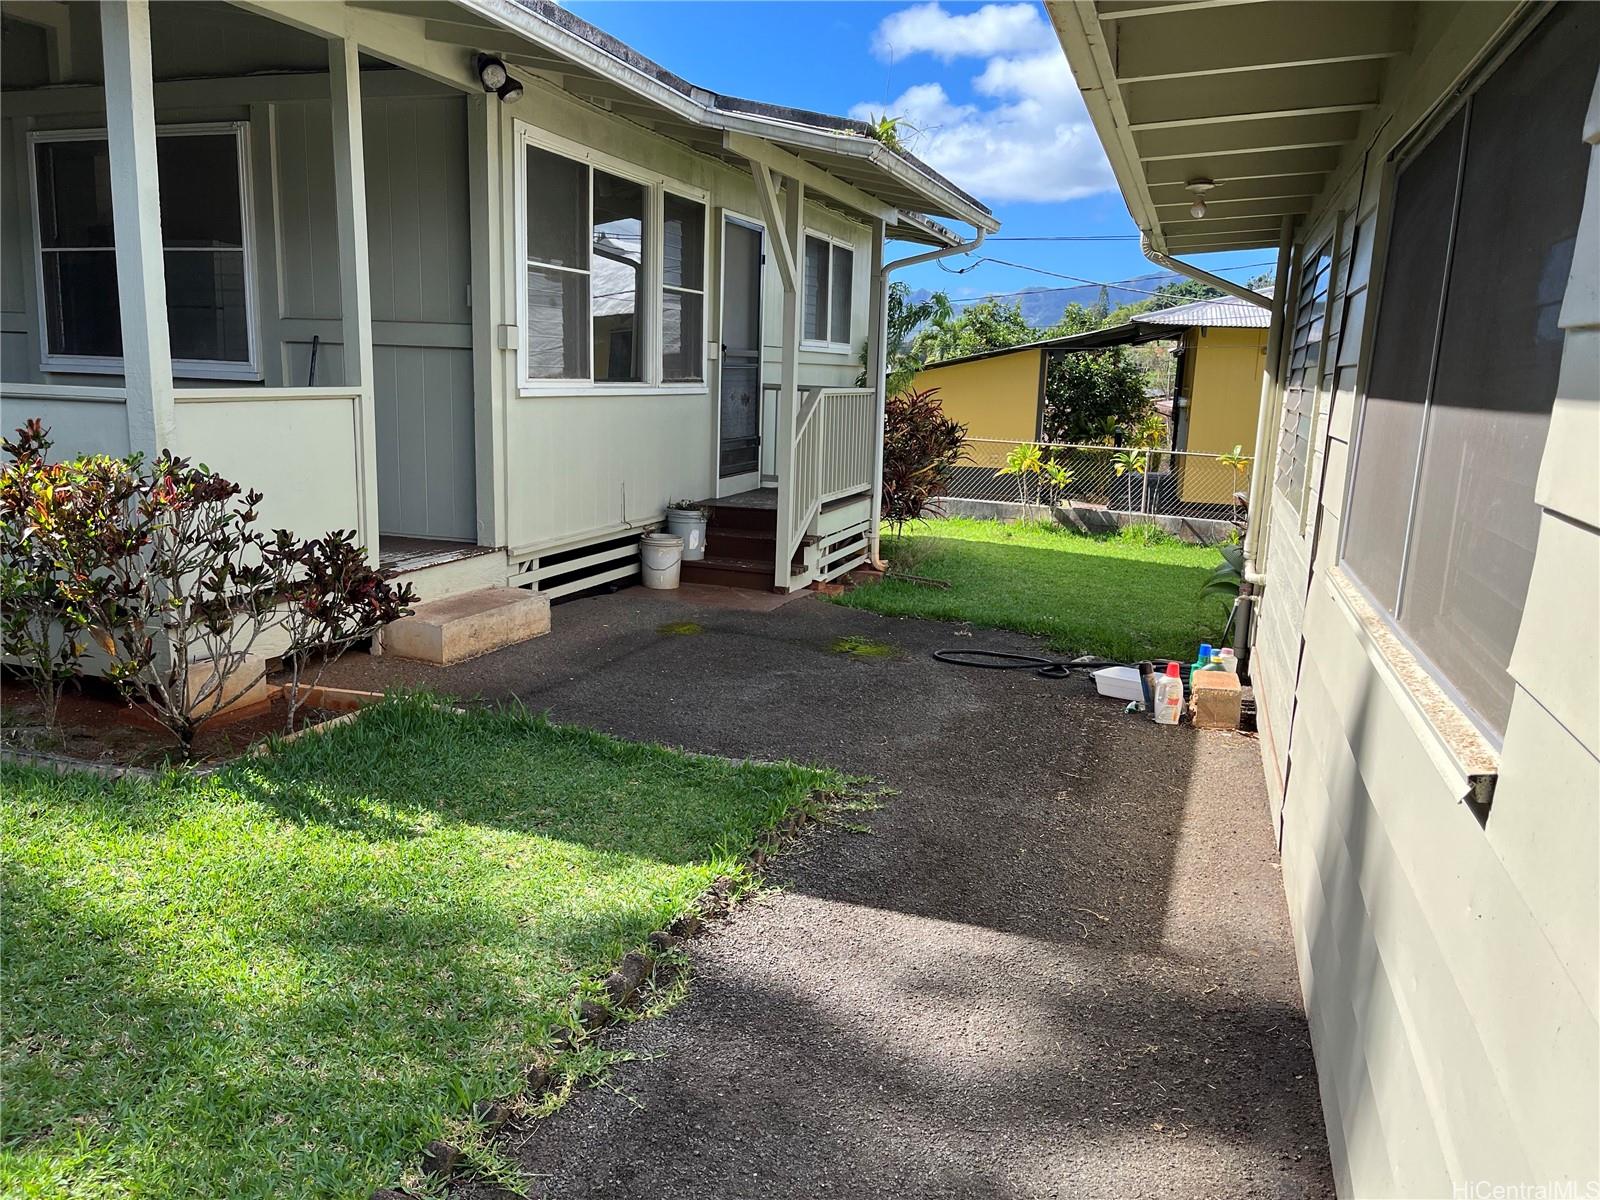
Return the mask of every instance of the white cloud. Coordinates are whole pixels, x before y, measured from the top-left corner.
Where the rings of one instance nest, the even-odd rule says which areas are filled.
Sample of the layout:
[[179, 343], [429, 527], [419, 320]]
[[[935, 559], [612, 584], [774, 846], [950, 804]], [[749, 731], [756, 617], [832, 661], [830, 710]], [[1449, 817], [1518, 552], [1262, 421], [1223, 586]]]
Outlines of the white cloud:
[[1026, 3], [1006, 4], [986, 4], [977, 10], [959, 15], [946, 12], [936, 0], [925, 3], [895, 12], [882, 21], [874, 35], [873, 51], [882, 60], [893, 62], [918, 53], [929, 53], [947, 62], [957, 57], [983, 57], [1027, 50], [1053, 38], [1036, 5]]
[[[1112, 189], [1115, 182], [1062, 52], [1047, 33], [1049, 49], [1040, 50], [1037, 37], [1026, 43], [1027, 53], [978, 55], [987, 59], [982, 72], [970, 80], [973, 91], [993, 103], [956, 103], [939, 82], [917, 83], [887, 105], [888, 114], [902, 118], [901, 135], [911, 151], [982, 201], [1060, 202]], [[937, 9], [936, 5], [925, 5], [892, 14], [879, 28], [879, 39], [896, 19]], [[886, 111], [883, 105], [862, 104], [852, 108], [852, 115], [867, 120]], [[988, 6], [973, 15], [1021, 8], [1039, 18], [1031, 6]], [[969, 18], [944, 16], [953, 24]]]

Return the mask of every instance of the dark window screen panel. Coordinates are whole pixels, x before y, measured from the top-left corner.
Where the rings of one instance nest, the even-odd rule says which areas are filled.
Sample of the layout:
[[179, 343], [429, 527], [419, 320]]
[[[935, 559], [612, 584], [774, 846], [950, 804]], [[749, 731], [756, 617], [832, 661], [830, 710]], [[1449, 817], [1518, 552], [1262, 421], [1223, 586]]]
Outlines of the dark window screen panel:
[[588, 274], [529, 266], [527, 277], [527, 373], [530, 380], [569, 379], [587, 379], [590, 375], [587, 330], [590, 280]]
[[852, 286], [853, 282], [853, 252], [847, 248], [835, 246], [832, 250], [832, 256], [829, 319], [829, 341], [838, 344], [847, 344], [850, 339]]
[[663, 322], [662, 333], [663, 379], [668, 382], [699, 381], [702, 377], [701, 365], [702, 361], [701, 348], [704, 335], [704, 299], [701, 293], [668, 291], [663, 292]]
[[[1474, 95], [1435, 386], [1424, 436], [1420, 484], [1399, 611], [1400, 625], [1492, 729], [1503, 730], [1514, 688], [1506, 669], [1518, 630], [1537, 538], [1539, 513], [1533, 494], [1560, 368], [1564, 337], [1557, 324], [1580, 220], [1590, 149], [1582, 140], [1584, 119], [1600, 58], [1600, 11], [1585, 4], [1556, 9]], [[1537, 179], [1536, 203], [1527, 190], [1507, 183]]]
[[244, 251], [167, 251], [164, 255], [170, 351], [175, 360], [248, 363], [249, 350]]
[[62, 248], [113, 247], [114, 237], [108, 146], [104, 140], [40, 142], [36, 147], [36, 168], [41, 246]]
[[669, 287], [702, 290], [704, 283], [705, 210], [702, 204], [667, 192], [663, 199], [663, 254], [664, 284]]
[[162, 234], [164, 248], [240, 248], [244, 247], [237, 137], [232, 131], [213, 134], [175, 134], [158, 138], [157, 149]]
[[592, 260], [594, 379], [604, 382], [637, 382], [643, 379], [643, 339], [641, 316], [644, 310], [644, 261], [648, 252], [644, 236], [645, 192], [644, 186], [597, 170], [594, 174], [593, 256]]
[[804, 312], [804, 338], [814, 341], [826, 341], [828, 335], [827, 312], [829, 289], [829, 244], [819, 239], [807, 237], [805, 241], [804, 265], [805, 283]]
[[1397, 606], [1401, 564], [1438, 319], [1465, 117], [1458, 114], [1402, 170], [1396, 182], [1386, 263], [1345, 529], [1344, 563], [1379, 603], [1392, 614]]
[[117, 358], [122, 354], [121, 332], [115, 256], [112, 250], [48, 251], [42, 255], [47, 341], [50, 354]]
[[530, 145], [526, 157], [527, 183], [527, 252], [530, 259], [546, 264], [574, 269], [588, 269], [589, 180], [587, 166]]

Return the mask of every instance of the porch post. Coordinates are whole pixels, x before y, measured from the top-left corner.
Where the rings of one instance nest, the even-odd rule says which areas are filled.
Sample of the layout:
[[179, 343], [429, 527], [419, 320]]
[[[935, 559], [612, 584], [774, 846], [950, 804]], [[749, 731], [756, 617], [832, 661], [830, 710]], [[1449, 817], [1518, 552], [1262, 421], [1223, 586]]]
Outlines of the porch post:
[[791, 590], [792, 581], [789, 545], [794, 532], [795, 510], [796, 457], [795, 435], [799, 395], [798, 372], [798, 354], [802, 333], [803, 311], [801, 301], [804, 271], [804, 183], [790, 178], [784, 200], [783, 230], [792, 269], [784, 280], [784, 292], [777, 455], [778, 485], [777, 525], [778, 543], [774, 574], [775, 585], [785, 591]]
[[869, 284], [870, 296], [866, 370], [868, 382], [874, 392], [872, 505], [869, 530], [869, 561], [873, 567], [881, 567], [880, 538], [884, 453], [887, 356], [887, 329], [889, 281], [883, 270], [885, 255], [886, 222], [875, 218], [870, 224], [872, 244]]
[[502, 249], [501, 200], [501, 105], [497, 97], [481, 94], [467, 98], [471, 252], [471, 312], [473, 335], [473, 369], [477, 539], [480, 545], [503, 546], [508, 543], [504, 423], [507, 391], [501, 360], [515, 358], [500, 349], [498, 325], [514, 323], [514, 314], [501, 319], [499, 313], [515, 314], [515, 305], [502, 309], [503, 265], [511, 256]]
[[100, 5], [100, 10], [117, 278], [130, 448], [150, 456], [174, 444], [175, 412], [161, 228], [152, 71], [149, 0]]
[[357, 477], [360, 535], [372, 566], [377, 564], [379, 535], [374, 374], [361, 96], [358, 44], [349, 36], [333, 36], [328, 42], [335, 190], [339, 253], [342, 336], [345, 384], [357, 394], [358, 443], [361, 449]]
[[774, 565], [774, 585], [784, 591], [791, 590], [792, 580], [787, 549], [794, 525], [795, 427], [798, 403], [798, 352], [801, 339], [802, 310], [800, 300], [804, 266], [804, 184], [795, 178], [788, 179], [781, 212], [775, 176], [766, 164], [753, 157], [750, 162], [763, 217], [768, 226], [770, 246], [778, 267], [784, 295], [781, 335], [781, 366], [774, 465], [778, 476], [776, 516], [777, 548]]

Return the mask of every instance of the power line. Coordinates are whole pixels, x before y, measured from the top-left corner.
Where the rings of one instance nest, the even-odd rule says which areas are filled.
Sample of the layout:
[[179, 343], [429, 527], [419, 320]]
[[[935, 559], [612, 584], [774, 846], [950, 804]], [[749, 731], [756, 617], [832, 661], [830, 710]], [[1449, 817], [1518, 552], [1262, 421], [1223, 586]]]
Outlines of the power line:
[[1010, 236], [992, 236], [985, 239], [985, 243], [1000, 242], [1119, 242], [1140, 240], [1139, 235], [1035, 235], [1031, 236], [1014, 235]]
[[[986, 262], [1074, 282], [1080, 285], [1127, 291], [1165, 299], [1160, 292], [1131, 286], [1119, 281], [1103, 281], [1052, 271], [1034, 266], [983, 256], [962, 269], [952, 269], [942, 260], [936, 264], [947, 273], [961, 275]], [[952, 300], [952, 305], [976, 303], [983, 300], [1038, 293], [1041, 289], [1022, 289], [1014, 292], [995, 293]], [[1240, 271], [1275, 265], [1272, 261], [1247, 264], [1242, 264], [1218, 269], [1224, 271]], [[1043, 289], [1057, 291], [1063, 291], [1072, 289]]]

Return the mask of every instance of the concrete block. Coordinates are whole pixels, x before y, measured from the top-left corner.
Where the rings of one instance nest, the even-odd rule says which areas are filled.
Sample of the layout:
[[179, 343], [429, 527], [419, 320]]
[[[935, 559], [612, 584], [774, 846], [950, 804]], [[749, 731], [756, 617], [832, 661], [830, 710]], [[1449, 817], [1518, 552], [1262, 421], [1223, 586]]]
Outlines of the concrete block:
[[[206, 691], [204, 697], [191, 706], [200, 715], [220, 716], [231, 715], [253, 706], [266, 704], [272, 696], [266, 677], [266, 659], [258, 655], [249, 655], [221, 682], [221, 702], [219, 706], [215, 691]], [[189, 663], [189, 694], [191, 698], [200, 697], [203, 689], [210, 688], [214, 672], [214, 663], [207, 660]]]
[[490, 587], [418, 605], [413, 615], [390, 624], [383, 632], [384, 652], [437, 665], [450, 665], [548, 633], [550, 626], [549, 597], [519, 588]]

